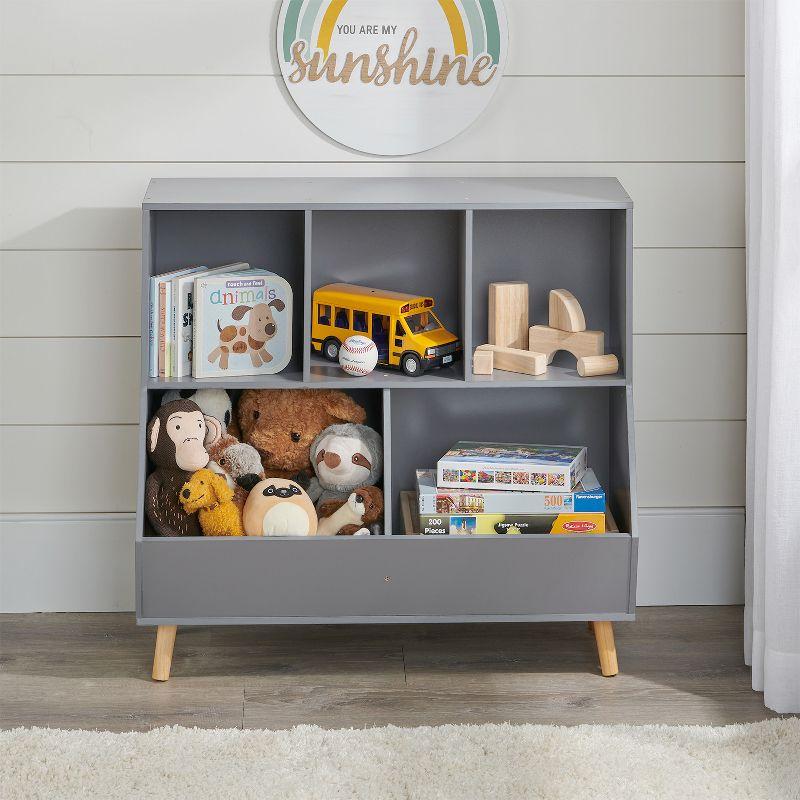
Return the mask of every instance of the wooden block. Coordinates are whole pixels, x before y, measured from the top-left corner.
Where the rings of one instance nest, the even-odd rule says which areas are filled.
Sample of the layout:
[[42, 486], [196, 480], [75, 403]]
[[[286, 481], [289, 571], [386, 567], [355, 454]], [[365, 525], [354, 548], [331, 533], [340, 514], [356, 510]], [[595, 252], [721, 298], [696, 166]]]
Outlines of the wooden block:
[[550, 291], [549, 300], [549, 327], [568, 332], [581, 332], [586, 330], [586, 321], [581, 305], [572, 293], [564, 289], [555, 289]]
[[580, 376], [587, 377], [616, 374], [619, 370], [618, 358], [612, 354], [609, 355], [591, 356], [579, 358], [577, 364], [577, 370]]
[[529, 324], [529, 288], [526, 282], [497, 282], [489, 285], [488, 317], [489, 321], [488, 339], [490, 344], [505, 347], [509, 347], [523, 350], [527, 348], [527, 332]]
[[478, 375], [492, 375], [494, 367], [494, 358], [492, 350], [486, 350], [476, 349], [473, 358], [473, 374]]
[[494, 369], [507, 371], [537, 376], [546, 373], [547, 359], [544, 353], [512, 348], [496, 346], [490, 344], [478, 347], [476, 352], [488, 352], [492, 353]]
[[529, 333], [529, 350], [546, 354], [548, 365], [552, 362], [555, 353], [561, 350], [569, 352], [579, 359], [588, 356], [599, 356], [604, 354], [604, 333], [600, 331], [585, 331], [573, 333], [557, 330], [547, 326], [531, 326]]

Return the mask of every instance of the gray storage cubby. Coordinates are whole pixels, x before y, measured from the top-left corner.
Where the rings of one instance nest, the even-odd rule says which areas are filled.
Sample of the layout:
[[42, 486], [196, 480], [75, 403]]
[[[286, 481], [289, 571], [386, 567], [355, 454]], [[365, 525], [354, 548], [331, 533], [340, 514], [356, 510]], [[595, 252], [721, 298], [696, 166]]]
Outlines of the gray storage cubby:
[[[580, 299], [589, 329], [605, 331], [606, 352], [616, 353], [620, 362], [620, 375], [624, 377], [627, 360], [627, 336], [630, 324], [627, 315], [626, 227], [624, 210], [561, 210], [476, 211], [473, 218], [472, 319], [473, 343], [477, 345], [486, 342], [488, 323], [487, 293], [489, 284], [496, 279], [526, 281], [530, 287], [530, 323], [548, 325], [548, 292], [554, 288], [568, 289]], [[547, 379], [551, 380], [556, 373], [566, 377], [576, 376], [575, 359], [566, 353], [557, 353]], [[494, 376], [497, 381], [507, 380], [509, 375]]]
[[[464, 213], [453, 211], [319, 211], [312, 214], [311, 291], [330, 283], [342, 282], [435, 297], [436, 312], [445, 327], [463, 340], [462, 288], [464, 259], [466, 249]], [[315, 381], [342, 378], [341, 369], [318, 354], [310, 358], [308, 378]], [[432, 376], [441, 381], [448, 379], [464, 380], [464, 365], [462, 361], [421, 378], [428, 383]], [[397, 380], [401, 386], [406, 376], [385, 370], [378, 373], [382, 382]]]
[[[143, 341], [139, 488], [136, 545], [138, 623], [148, 625], [260, 623], [565, 620], [611, 621], [634, 618], [637, 546], [631, 348], [632, 202], [616, 179], [357, 180], [178, 179], [152, 181], [143, 204], [143, 330], [147, 330], [148, 276], [193, 263], [215, 265], [243, 259], [287, 277], [294, 289], [294, 357], [283, 374], [226, 380], [152, 379], [146, 375], [147, 341]], [[353, 393], [368, 409], [370, 424], [383, 431], [385, 451], [386, 536], [361, 539], [163, 538], [149, 536], [143, 511], [143, 488], [147, 473], [143, 429], [165, 389], [207, 386], [230, 388], [340, 388]], [[619, 531], [601, 535], [430, 537], [402, 535], [399, 492], [413, 488], [415, 468], [432, 466], [444, 450], [458, 439], [588, 444], [590, 462], [605, 487]], [[362, 379], [351, 378], [310, 352], [311, 294], [316, 288], [338, 280], [434, 296], [444, 325], [463, 338], [464, 361], [415, 379], [381, 369]], [[589, 326], [607, 332], [607, 350], [620, 357], [620, 374], [581, 380], [569, 359], [559, 359], [547, 374], [537, 377], [497, 372], [489, 379], [471, 375], [471, 350], [487, 338], [487, 286], [493, 280], [527, 280], [533, 292], [532, 322], [546, 323], [547, 292], [552, 288], [570, 288], [583, 303]]]

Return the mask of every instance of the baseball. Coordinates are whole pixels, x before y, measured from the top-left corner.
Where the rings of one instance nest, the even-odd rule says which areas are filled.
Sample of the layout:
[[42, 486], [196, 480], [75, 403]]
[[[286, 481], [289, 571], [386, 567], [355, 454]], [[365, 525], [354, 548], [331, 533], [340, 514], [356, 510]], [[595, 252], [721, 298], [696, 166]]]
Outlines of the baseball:
[[339, 357], [340, 367], [348, 374], [354, 376], [365, 376], [369, 374], [375, 369], [378, 358], [378, 351], [374, 342], [367, 337], [356, 335], [346, 339], [340, 348]]

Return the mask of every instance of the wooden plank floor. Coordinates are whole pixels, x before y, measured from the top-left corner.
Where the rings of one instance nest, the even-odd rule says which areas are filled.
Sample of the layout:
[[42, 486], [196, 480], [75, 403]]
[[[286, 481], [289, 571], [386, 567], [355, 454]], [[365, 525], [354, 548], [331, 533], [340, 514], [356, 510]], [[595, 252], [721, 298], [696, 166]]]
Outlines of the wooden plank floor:
[[305, 723], [331, 727], [499, 722], [567, 724], [608, 723], [720, 724], [760, 720], [773, 716], [750, 687], [750, 671], [742, 664], [742, 610], [732, 607], [639, 609], [637, 622], [615, 624], [621, 672], [616, 678], [601, 678], [593, 638], [584, 623], [479, 625], [179, 628], [171, 681], [156, 685], [149, 678], [154, 640], [152, 628], [137, 628], [131, 614], [41, 614], [0, 616], [0, 727], [41, 726], [128, 731], [170, 724], [207, 727], [285, 728]]

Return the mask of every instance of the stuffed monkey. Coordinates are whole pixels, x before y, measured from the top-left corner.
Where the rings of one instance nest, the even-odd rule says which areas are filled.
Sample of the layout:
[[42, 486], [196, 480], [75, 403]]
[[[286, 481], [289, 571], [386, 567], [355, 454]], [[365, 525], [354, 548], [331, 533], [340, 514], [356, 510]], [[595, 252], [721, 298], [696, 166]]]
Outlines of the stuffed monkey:
[[209, 457], [203, 443], [207, 433], [206, 421], [202, 412], [196, 403], [188, 400], [177, 400], [162, 406], [148, 424], [146, 434], [147, 452], [156, 469], [148, 476], [145, 488], [145, 509], [147, 517], [155, 533], [161, 536], [202, 536], [197, 517], [186, 514], [179, 500], [179, 492], [194, 472], [207, 466]]

